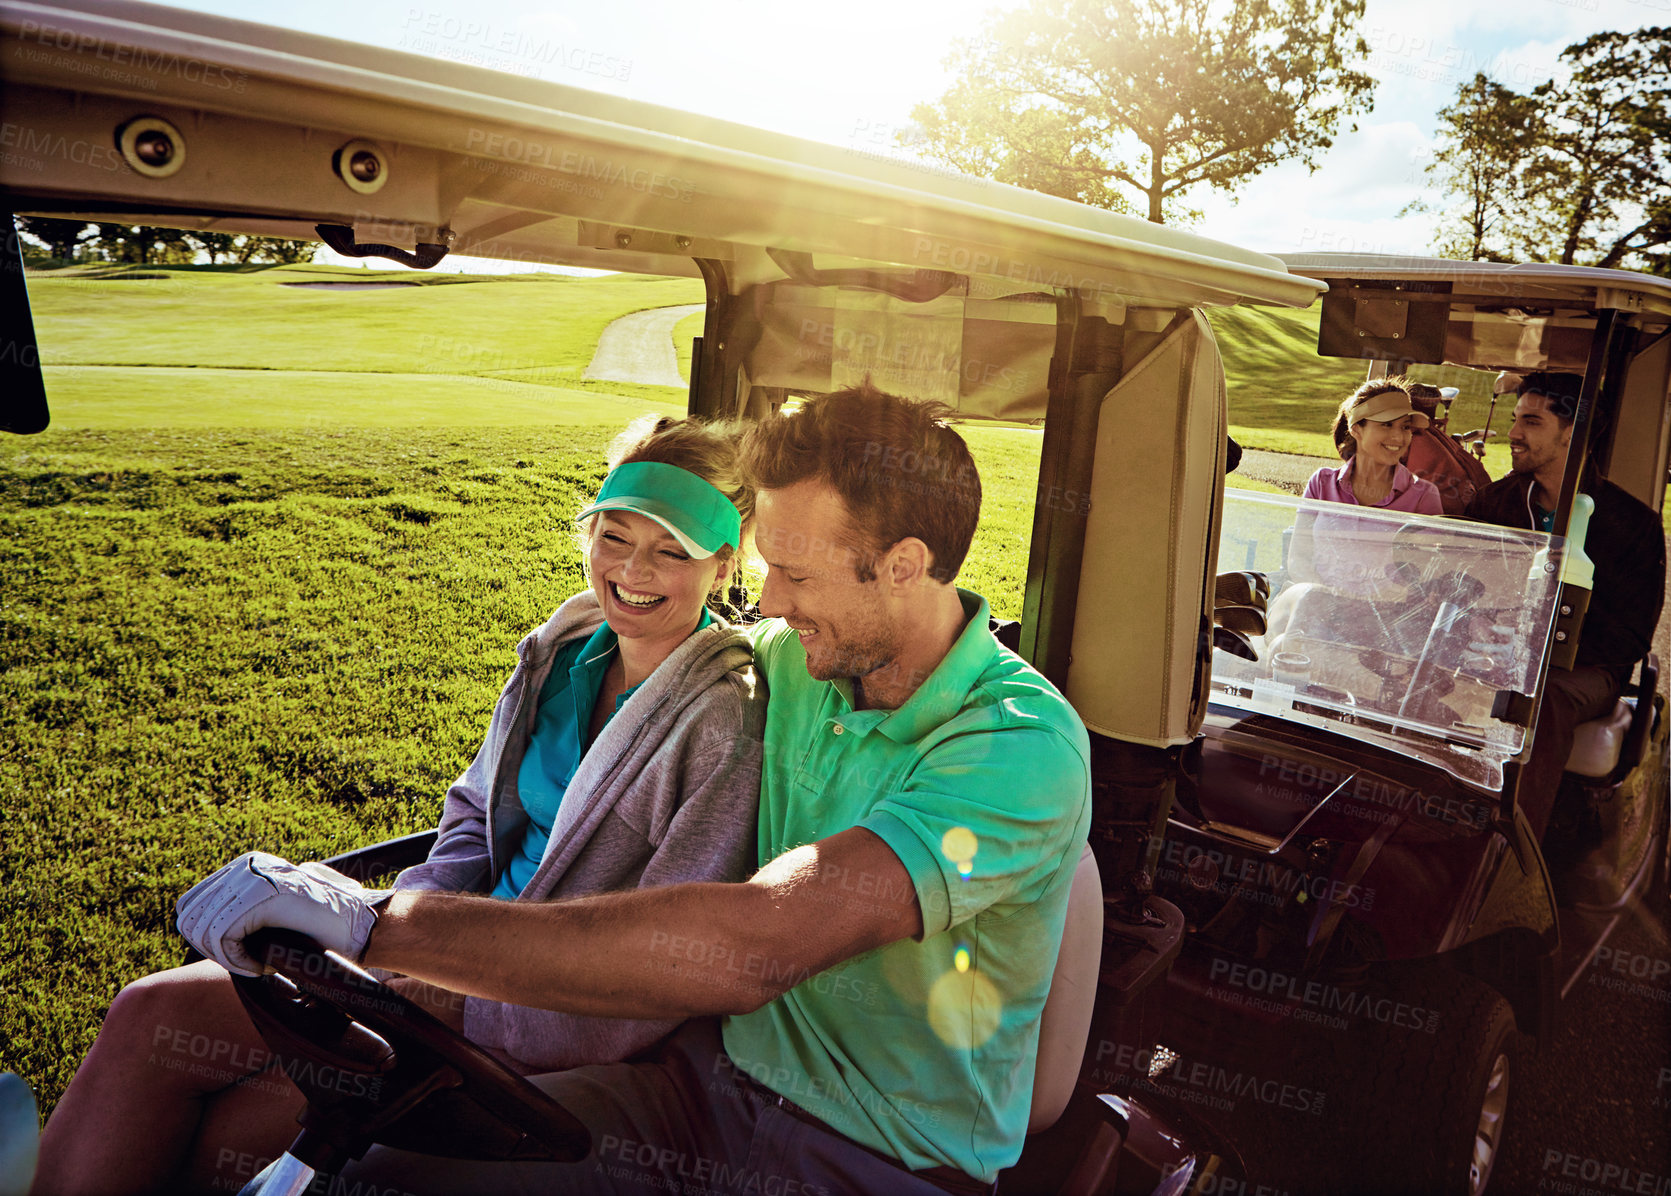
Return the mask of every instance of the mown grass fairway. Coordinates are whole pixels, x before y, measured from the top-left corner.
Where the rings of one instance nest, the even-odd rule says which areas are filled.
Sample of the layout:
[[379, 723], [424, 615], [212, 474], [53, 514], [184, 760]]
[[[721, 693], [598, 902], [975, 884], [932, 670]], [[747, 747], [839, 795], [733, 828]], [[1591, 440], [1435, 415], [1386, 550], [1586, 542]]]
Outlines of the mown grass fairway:
[[[582, 278], [556, 274], [426, 276], [404, 271], [288, 266], [249, 272], [204, 269], [58, 272], [30, 277], [30, 294], [46, 364], [213, 366], [254, 370], [308, 370], [371, 374], [450, 374], [550, 383], [578, 380], [604, 327], [619, 316], [647, 308], [703, 301], [701, 281], [613, 276]], [[391, 284], [383, 290], [313, 289], [319, 284]]]

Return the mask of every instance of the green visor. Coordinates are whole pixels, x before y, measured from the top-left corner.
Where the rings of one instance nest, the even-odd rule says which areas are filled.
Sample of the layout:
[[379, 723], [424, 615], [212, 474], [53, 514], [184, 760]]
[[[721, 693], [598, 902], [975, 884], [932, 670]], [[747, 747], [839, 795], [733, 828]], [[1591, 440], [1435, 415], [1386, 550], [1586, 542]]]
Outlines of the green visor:
[[649, 518], [667, 530], [693, 558], [708, 558], [726, 543], [736, 550], [740, 545], [741, 517], [735, 505], [721, 491], [695, 474], [678, 467], [658, 462], [631, 462], [611, 470], [594, 502], [577, 514], [577, 521], [603, 511], [630, 511]]

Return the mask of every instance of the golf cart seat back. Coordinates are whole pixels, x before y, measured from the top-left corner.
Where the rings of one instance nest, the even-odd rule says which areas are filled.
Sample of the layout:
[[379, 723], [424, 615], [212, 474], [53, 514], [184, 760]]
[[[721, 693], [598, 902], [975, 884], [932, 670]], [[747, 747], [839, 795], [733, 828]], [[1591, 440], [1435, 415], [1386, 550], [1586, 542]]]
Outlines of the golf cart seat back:
[[1490, 479], [1483, 465], [1446, 432], [1432, 428], [1418, 430], [1414, 433], [1406, 459], [1407, 468], [1415, 475], [1433, 484], [1439, 491], [1444, 514], [1451, 516], [1461, 515], [1478, 490], [1489, 484]]
[[1659, 678], [1658, 655], [1650, 654], [1640, 663], [1634, 693], [1621, 696], [1608, 716], [1579, 724], [1574, 731], [1573, 745], [1564, 770], [1581, 777], [1606, 783], [1616, 783], [1640, 763], [1656, 717], [1654, 696]]
[[1082, 1066], [1099, 976], [1104, 918], [1102, 883], [1094, 854], [1088, 844], [1082, 849], [1071, 884], [1062, 940], [1045, 1006], [1042, 1010], [1028, 1133], [1041, 1132], [1055, 1124], [1069, 1101]]
[[1198, 310], [1180, 315], [1140, 359], [1128, 346], [1126, 372], [1101, 403], [1071, 652], [1064, 690], [1090, 731], [1132, 743], [1166, 748], [1190, 742], [1204, 717], [1209, 654], [1201, 646], [1211, 629], [1226, 431], [1226, 393], [1221, 360], [1211, 328]]
[[1607, 717], [1582, 723], [1575, 728], [1573, 746], [1565, 766], [1565, 771], [1592, 778], [1606, 777], [1617, 765], [1636, 710], [1634, 698], [1620, 698]]

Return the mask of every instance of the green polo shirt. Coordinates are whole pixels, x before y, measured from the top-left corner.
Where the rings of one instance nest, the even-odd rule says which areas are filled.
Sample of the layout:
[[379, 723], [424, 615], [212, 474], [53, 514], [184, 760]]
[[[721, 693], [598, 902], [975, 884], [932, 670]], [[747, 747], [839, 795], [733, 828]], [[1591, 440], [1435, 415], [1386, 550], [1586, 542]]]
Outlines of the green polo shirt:
[[[1089, 824], [1089, 746], [1086, 731], [1070, 705], [1048, 681], [991, 637], [985, 600], [959, 590], [969, 621], [947, 656], [902, 708], [855, 711], [850, 682], [816, 682], [807, 673], [799, 637], [778, 619], [757, 624], [750, 632], [770, 689], [759, 816], [760, 861], [859, 825], [875, 833], [896, 853], [909, 874], [924, 918], [924, 938], [893, 943], [811, 976], [755, 1013], [730, 1017], [723, 1026], [727, 1054], [755, 1078], [848, 1136], [918, 1169], [948, 1164], [987, 1181], [1019, 1155], [1030, 1109], [1039, 1020], [1060, 941], [1069, 887]], [[860, 898], [877, 894], [877, 877], [851, 876], [838, 881]]]

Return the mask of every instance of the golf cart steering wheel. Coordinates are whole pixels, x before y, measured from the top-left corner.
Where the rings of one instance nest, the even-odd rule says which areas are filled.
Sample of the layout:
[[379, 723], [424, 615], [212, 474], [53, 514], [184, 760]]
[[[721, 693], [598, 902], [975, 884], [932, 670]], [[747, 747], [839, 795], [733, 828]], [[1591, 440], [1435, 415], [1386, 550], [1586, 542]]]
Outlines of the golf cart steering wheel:
[[303, 1129], [288, 1153], [314, 1171], [335, 1171], [375, 1143], [432, 1155], [473, 1159], [571, 1162], [583, 1158], [591, 1147], [589, 1130], [555, 1100], [366, 971], [299, 932], [268, 927], [245, 938], [246, 950], [270, 970], [260, 977], [232, 976], [237, 993], [286, 1076], [307, 1096], [307, 1108], [299, 1119]]

